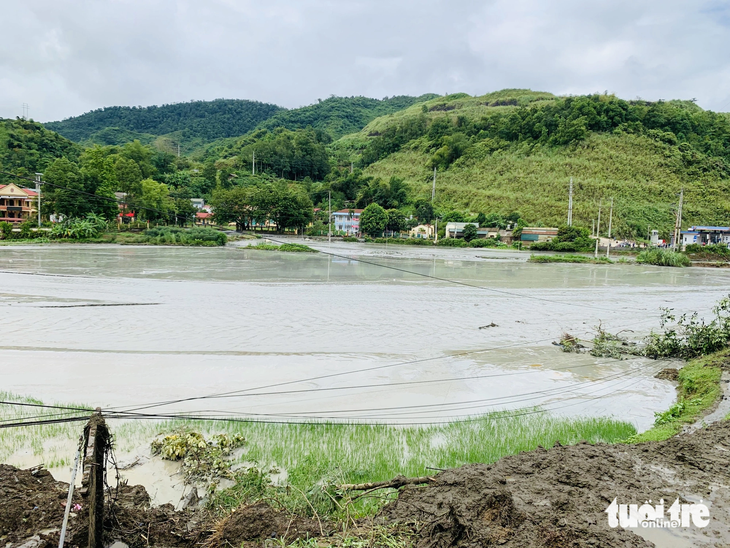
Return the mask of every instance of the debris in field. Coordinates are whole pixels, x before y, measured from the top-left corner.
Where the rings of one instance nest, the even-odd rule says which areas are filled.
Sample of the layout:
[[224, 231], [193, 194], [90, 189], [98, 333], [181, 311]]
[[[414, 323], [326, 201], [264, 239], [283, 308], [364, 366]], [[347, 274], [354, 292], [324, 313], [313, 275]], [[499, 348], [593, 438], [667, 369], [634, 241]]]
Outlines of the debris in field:
[[495, 323], [493, 322], [489, 324], [484, 326], [480, 326], [479, 329], [485, 329], [494, 327], [498, 327], [499, 326]]

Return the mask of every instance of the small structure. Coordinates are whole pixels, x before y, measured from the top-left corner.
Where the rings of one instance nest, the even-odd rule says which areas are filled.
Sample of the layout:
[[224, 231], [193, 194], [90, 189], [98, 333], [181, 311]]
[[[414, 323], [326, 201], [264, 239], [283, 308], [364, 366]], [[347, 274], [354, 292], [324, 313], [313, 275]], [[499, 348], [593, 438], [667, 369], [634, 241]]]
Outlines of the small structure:
[[412, 228], [409, 232], [409, 236], [413, 238], [428, 239], [432, 239], [435, 233], [434, 226], [430, 224], [421, 224]]
[[30, 189], [19, 187], [13, 183], [5, 185], [0, 185], [0, 221], [5, 221], [13, 223], [19, 223], [33, 217], [37, 210], [35, 206], [37, 202], [37, 193]]
[[549, 242], [558, 235], [558, 228], [550, 227], [524, 227], [522, 231], [520, 239], [523, 242]]
[[358, 235], [360, 232], [359, 222], [361, 213], [365, 210], [361, 209], [343, 209], [332, 213], [335, 231], [344, 233], [348, 236], [354, 235]]
[[681, 231], [681, 243], [683, 246], [691, 244], [708, 245], [718, 244], [730, 246], [730, 227], [708, 226], [692, 226], [686, 231]]
[[474, 225], [478, 230], [480, 226], [476, 223], [461, 222], [448, 222], [446, 225], [444, 239], [452, 238], [456, 238], [463, 237], [463, 233], [464, 229], [467, 225]]
[[192, 204], [195, 208], [199, 210], [203, 210], [205, 208], [205, 204], [204, 199], [200, 198], [191, 198], [190, 200]]
[[212, 224], [213, 220], [213, 214], [209, 212], [205, 211], [200, 211], [196, 213], [195, 220], [195, 224], [205, 226]]

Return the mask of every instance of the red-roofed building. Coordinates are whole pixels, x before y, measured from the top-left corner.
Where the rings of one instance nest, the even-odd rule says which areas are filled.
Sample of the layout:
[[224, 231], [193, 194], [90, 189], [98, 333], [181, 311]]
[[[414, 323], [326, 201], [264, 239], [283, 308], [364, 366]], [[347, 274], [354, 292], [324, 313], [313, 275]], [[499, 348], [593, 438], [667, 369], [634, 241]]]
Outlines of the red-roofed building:
[[204, 211], [196, 212], [196, 217], [195, 222], [197, 224], [205, 226], [209, 224], [212, 224], [213, 220], [213, 214], [209, 212]]
[[37, 193], [33, 190], [25, 188], [19, 187], [13, 183], [5, 185], [0, 185], [0, 221], [5, 221], [15, 223], [20, 223], [32, 217], [36, 214]]

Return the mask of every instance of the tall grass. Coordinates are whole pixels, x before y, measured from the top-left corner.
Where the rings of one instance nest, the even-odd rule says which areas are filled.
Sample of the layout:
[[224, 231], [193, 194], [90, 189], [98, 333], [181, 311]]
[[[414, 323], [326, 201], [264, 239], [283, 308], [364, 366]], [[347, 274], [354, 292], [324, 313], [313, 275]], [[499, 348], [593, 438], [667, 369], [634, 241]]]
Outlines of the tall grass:
[[[449, 468], [471, 463], [491, 463], [504, 456], [535, 449], [539, 446], [550, 447], [557, 441], [563, 444], [572, 444], [582, 440], [611, 443], [625, 439], [637, 433], [631, 424], [608, 418], [561, 418], [527, 410], [527, 414], [493, 413], [470, 421], [427, 426], [405, 426], [350, 424], [307, 424], [235, 423], [172, 421], [109, 421], [119, 453], [131, 452], [148, 445], [157, 434], [185, 428], [209, 434], [218, 433], [240, 434], [246, 438], [246, 446], [237, 461], [265, 472], [273, 468], [285, 472], [287, 485], [295, 492], [310, 493], [319, 485], [387, 480], [399, 475], [420, 476], [436, 473], [430, 468]], [[77, 440], [85, 422], [66, 424], [0, 429], [0, 462], [7, 461], [14, 453], [25, 450], [47, 465], [67, 466], [73, 459]], [[0, 418], [4, 421], [39, 415], [56, 415], [57, 410], [42, 410], [0, 404]], [[232, 491], [221, 493], [217, 500], [224, 506], [233, 506], [239, 503], [244, 495], [234, 487]], [[41, 403], [36, 400], [1, 393], [2, 401]], [[308, 502], [294, 496], [292, 504], [301, 506], [299, 510], [308, 511]], [[366, 513], [379, 505], [364, 503], [359, 510]]]
[[613, 264], [613, 261], [606, 257], [597, 257], [599, 258], [579, 255], [531, 255], [527, 262], [538, 263], [580, 263], [603, 264]]
[[653, 249], [640, 252], [636, 258], [636, 262], [639, 263], [661, 266], [676, 267], [687, 267], [691, 265], [691, 261], [685, 254], [671, 251], [664, 249]]

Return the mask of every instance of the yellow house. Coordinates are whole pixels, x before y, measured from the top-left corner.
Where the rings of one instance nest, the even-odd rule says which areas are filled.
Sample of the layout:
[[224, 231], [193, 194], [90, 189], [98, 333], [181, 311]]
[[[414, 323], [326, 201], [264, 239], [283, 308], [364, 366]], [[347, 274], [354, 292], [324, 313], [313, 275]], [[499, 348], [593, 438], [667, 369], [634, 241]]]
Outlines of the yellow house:
[[5, 221], [15, 223], [19, 223], [26, 220], [31, 217], [36, 213], [37, 193], [30, 189], [19, 187], [13, 183], [5, 185], [0, 185], [0, 221]]

